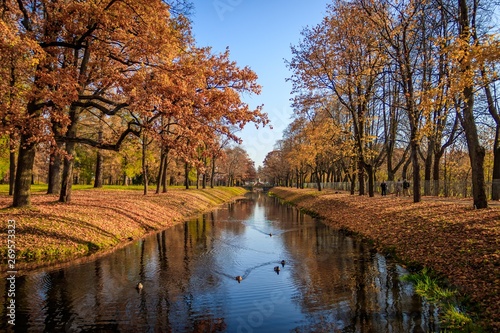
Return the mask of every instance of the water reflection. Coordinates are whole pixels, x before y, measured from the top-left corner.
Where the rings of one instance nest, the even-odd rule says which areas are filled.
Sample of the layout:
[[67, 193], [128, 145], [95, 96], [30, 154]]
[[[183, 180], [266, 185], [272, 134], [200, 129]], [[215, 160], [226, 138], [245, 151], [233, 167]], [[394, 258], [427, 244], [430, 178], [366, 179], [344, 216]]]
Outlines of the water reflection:
[[[59, 332], [296, 332], [439, 332], [434, 313], [414, 295], [411, 287], [398, 279], [404, 272], [401, 268], [368, 248], [363, 244], [332, 230], [321, 223], [263, 194], [251, 194], [247, 198], [137, 242], [100, 259], [68, 268], [40, 271], [17, 279], [16, 331]], [[141, 291], [135, 288], [139, 281], [144, 285]], [[2, 295], [6, 295], [4, 283], [1, 288]], [[4, 305], [2, 318], [6, 318]], [[7, 328], [4, 322], [1, 329]]]

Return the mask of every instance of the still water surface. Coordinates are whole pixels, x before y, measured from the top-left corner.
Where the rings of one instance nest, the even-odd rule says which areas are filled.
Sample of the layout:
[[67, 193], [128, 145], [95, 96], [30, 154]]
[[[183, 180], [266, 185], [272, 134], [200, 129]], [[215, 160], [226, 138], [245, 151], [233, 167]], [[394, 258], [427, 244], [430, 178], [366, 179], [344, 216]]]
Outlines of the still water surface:
[[[411, 286], [398, 280], [405, 272], [401, 267], [369, 249], [367, 245], [331, 229], [320, 222], [262, 193], [252, 193], [242, 200], [223, 206], [217, 210], [136, 242], [99, 259], [65, 268], [41, 270], [16, 280], [16, 331], [51, 332], [324, 332], [438, 332], [437, 319], [433, 311], [415, 295]], [[140, 280], [144, 287], [140, 292], [135, 287]], [[236, 278], [239, 274], [244, 279], [239, 283]], [[5, 296], [5, 284], [0, 289]], [[273, 269], [280, 266], [279, 273]]]

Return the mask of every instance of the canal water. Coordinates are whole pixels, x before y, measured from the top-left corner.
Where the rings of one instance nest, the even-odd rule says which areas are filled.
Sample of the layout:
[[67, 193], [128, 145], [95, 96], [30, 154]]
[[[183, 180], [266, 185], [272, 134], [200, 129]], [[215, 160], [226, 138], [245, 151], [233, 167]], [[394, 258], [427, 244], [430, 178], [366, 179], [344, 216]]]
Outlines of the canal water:
[[[251, 193], [244, 199], [225, 205], [214, 211], [133, 243], [101, 258], [59, 269], [40, 270], [16, 279], [16, 331], [49, 332], [336, 332], [439, 332], [436, 313], [415, 294], [411, 285], [399, 279], [405, 272], [403, 268], [370, 249], [368, 245], [345, 235], [263, 193]], [[1, 330], [6, 329], [4, 305]], [[143, 284], [142, 290], [135, 289], [138, 282]], [[5, 283], [0, 290], [6, 296]]]

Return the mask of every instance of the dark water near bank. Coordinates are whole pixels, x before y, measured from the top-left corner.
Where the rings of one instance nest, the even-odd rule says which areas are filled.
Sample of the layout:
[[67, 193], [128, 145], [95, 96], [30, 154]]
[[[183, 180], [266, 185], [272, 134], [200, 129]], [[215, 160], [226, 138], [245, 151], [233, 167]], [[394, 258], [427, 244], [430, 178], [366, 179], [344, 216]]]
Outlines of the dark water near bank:
[[[245, 199], [226, 205], [215, 211], [132, 244], [100, 259], [63, 269], [39, 271], [26, 276], [18, 276], [16, 283], [16, 331], [51, 332], [324, 332], [437, 332], [435, 314], [414, 294], [411, 286], [398, 280], [405, 270], [381, 255], [373, 252], [364, 244], [333, 230], [312, 218], [263, 194], [253, 193]], [[6, 309], [3, 305], [0, 332], [6, 329]], [[2, 283], [0, 291], [6, 303], [6, 283]], [[140, 292], [134, 288], [139, 280], [145, 286]], [[240, 274], [244, 279], [240, 283], [234, 278]], [[278, 275], [274, 270], [275, 265], [281, 268]], [[280, 260], [286, 261], [283, 267]]]

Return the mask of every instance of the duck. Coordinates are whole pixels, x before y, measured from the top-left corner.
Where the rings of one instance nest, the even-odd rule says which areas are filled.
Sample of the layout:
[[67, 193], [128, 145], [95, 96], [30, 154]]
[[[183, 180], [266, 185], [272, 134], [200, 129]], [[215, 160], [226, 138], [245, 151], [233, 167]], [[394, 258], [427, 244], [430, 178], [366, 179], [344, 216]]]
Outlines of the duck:
[[141, 290], [143, 289], [143, 284], [140, 282], [138, 282], [136, 286], [136, 289]]
[[282, 260], [281, 263], [282, 267], [284, 267], [286, 263], [285, 260]]
[[272, 237], [273, 236], [272, 233], [269, 233], [269, 236]]
[[242, 276], [239, 275], [234, 278], [238, 281], [239, 284], [243, 279]]
[[280, 271], [280, 267], [279, 266], [275, 266], [274, 269], [274, 271], [279, 272]]

